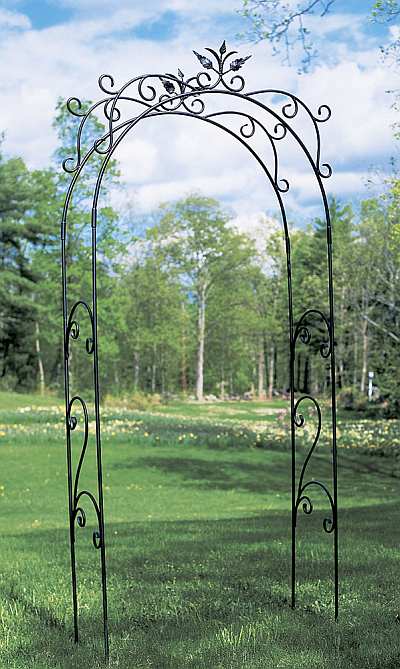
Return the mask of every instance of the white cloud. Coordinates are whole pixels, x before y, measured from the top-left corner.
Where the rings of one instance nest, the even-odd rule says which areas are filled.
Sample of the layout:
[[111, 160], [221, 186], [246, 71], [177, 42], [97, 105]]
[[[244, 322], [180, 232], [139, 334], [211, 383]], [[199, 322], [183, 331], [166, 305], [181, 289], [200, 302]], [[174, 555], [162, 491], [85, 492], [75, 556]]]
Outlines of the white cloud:
[[[179, 66], [186, 75], [197, 72], [198, 63], [190, 49], [202, 51], [204, 35], [218, 48], [224, 36], [215, 29], [213, 22], [218, 13], [232, 11], [232, 3], [207, 0], [200, 7], [187, 0], [168, 0], [152, 3], [151, 10], [143, 3], [119, 2], [102, 4], [100, 0], [64, 1], [84, 13], [67, 23], [38, 31], [32, 29], [27, 18], [14, 12], [5, 12], [11, 16], [0, 45], [0, 76], [3, 82], [0, 110], [0, 127], [6, 130], [5, 150], [23, 156], [31, 167], [46, 166], [57, 142], [51, 124], [57, 97], [74, 95], [96, 99], [100, 96], [96, 81], [102, 72], [113, 73], [117, 85], [141, 72], [176, 72]], [[247, 80], [247, 89], [276, 88], [292, 91], [304, 99], [315, 112], [320, 104], [327, 103], [332, 107], [332, 117], [328, 123], [320, 125], [323, 161], [333, 163], [334, 175], [325, 185], [328, 191], [346, 197], [362, 192], [368, 166], [386, 160], [392, 150], [392, 132], [389, 124], [395, 119], [387, 91], [389, 73], [379, 58], [378, 50], [367, 41], [363, 50], [351, 52], [349, 44], [329, 41], [330, 33], [344, 28], [344, 15], [332, 15], [327, 22], [320, 21], [329, 49], [335, 50], [335, 58], [338, 62], [321, 65], [311, 74], [298, 77], [295, 71], [272, 59], [269, 44], [240, 46], [240, 53], [254, 55], [242, 71]], [[157, 119], [143, 123], [129, 140], [122, 144], [116, 155], [121, 161], [122, 172], [139, 208], [148, 209], [166, 200], [194, 190], [199, 190], [233, 204], [241, 224], [251, 227], [263, 211], [276, 211], [276, 204], [259, 168], [240, 145], [190, 119], [177, 121]], [[281, 145], [283, 159], [282, 174], [293, 183], [287, 199], [290, 209], [298, 216], [315, 215], [317, 193], [302, 157], [292, 142], [284, 140]], [[145, 19], [167, 9], [190, 13], [178, 36], [163, 43], [135, 39], [131, 30]], [[315, 152], [309, 119], [299, 114], [293, 123]], [[5, 11], [0, 9], [0, 24]], [[258, 139], [254, 146], [262, 147]], [[361, 31], [357, 17], [356, 28]], [[201, 20], [206, 14], [208, 22]], [[102, 9], [107, 4], [107, 14]]]
[[[154, 14], [169, 10], [184, 12], [189, 12], [193, 14], [205, 13], [210, 14], [219, 14], [223, 12], [233, 12], [241, 3], [234, 3], [230, 0], [204, 0], [200, 3], [193, 3], [193, 0], [153, 0], [151, 4], [151, 10]], [[132, 0], [62, 0], [62, 5], [77, 9], [81, 11], [92, 11], [96, 12], [101, 8], [107, 8], [108, 11], [120, 9], [122, 7], [132, 7]], [[146, 3], [137, 2], [136, 5], [142, 4], [146, 8]]]
[[31, 25], [29, 18], [23, 14], [13, 11], [8, 10], [0, 7], [0, 30], [9, 29], [29, 29]]

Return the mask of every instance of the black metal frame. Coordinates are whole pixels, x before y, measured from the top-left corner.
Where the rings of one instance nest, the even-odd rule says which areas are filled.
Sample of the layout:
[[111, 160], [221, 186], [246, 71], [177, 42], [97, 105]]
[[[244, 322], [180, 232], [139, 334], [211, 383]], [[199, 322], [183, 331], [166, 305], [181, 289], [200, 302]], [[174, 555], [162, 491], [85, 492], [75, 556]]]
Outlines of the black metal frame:
[[[78, 611], [75, 542], [75, 524], [83, 528], [87, 521], [82, 501], [89, 501], [95, 510], [98, 526], [93, 535], [93, 545], [100, 550], [105, 654], [109, 656], [103, 493], [97, 321], [96, 236], [97, 209], [103, 176], [116, 148], [128, 133], [143, 119], [167, 115], [196, 118], [224, 131], [236, 139], [250, 152], [262, 169], [277, 198], [284, 230], [287, 272], [290, 374], [290, 397], [292, 472], [292, 608], [296, 601], [296, 529], [299, 506], [307, 515], [312, 513], [313, 505], [310, 495], [315, 488], [325, 493], [330, 503], [331, 515], [323, 521], [324, 532], [333, 533], [335, 619], [338, 615], [338, 528], [334, 318], [331, 221], [323, 179], [330, 177], [332, 170], [328, 164], [321, 164], [319, 124], [328, 120], [331, 114], [329, 107], [321, 105], [315, 114], [296, 96], [282, 90], [265, 89], [244, 93], [245, 81], [237, 72], [251, 56], [240, 58], [235, 51], [228, 52], [224, 41], [218, 52], [208, 48], [208, 57], [194, 52], [204, 69], [187, 79], [179, 69], [177, 74], [149, 74], [136, 77], [117, 89], [111, 75], [101, 75], [98, 85], [105, 96], [85, 111], [78, 97], [67, 100], [68, 111], [81, 119], [77, 133], [76, 156], [63, 161], [64, 170], [73, 175], [66, 195], [61, 227], [66, 427], [69, 513], [72, 589], [75, 641], [78, 642]], [[289, 181], [280, 177], [277, 144], [288, 136], [297, 143], [309, 163], [318, 185], [325, 215], [327, 256], [329, 313], [325, 315], [320, 309], [308, 309], [295, 321], [293, 311], [291, 253], [289, 231], [283, 196], [289, 189]], [[91, 226], [92, 230], [92, 305], [80, 300], [69, 308], [67, 293], [66, 240], [68, 212], [75, 186], [84, 167], [95, 153], [104, 156], [93, 193]], [[306, 479], [307, 467], [321, 435], [323, 410], [317, 400], [310, 395], [295, 396], [295, 363], [297, 343], [309, 344], [313, 329], [320, 333], [321, 324], [327, 334], [319, 347], [320, 355], [328, 361], [330, 372], [330, 407], [333, 493], [323, 482]], [[84, 399], [77, 395], [70, 397], [69, 378], [69, 353], [71, 341], [79, 339], [78, 310], [85, 312], [90, 322], [92, 336], [86, 339], [86, 352], [93, 360], [94, 406], [98, 485], [97, 497], [89, 491], [79, 489], [79, 479], [88, 443], [89, 431], [88, 409]], [[305, 426], [305, 419], [298, 409], [307, 402], [316, 409], [317, 427], [313, 442], [303, 462], [298, 480], [296, 473], [296, 431]], [[85, 124], [90, 115], [103, 113], [107, 131], [84, 153], [81, 142]], [[74, 413], [74, 405], [79, 405], [83, 411], [84, 437], [77, 469], [73, 469], [71, 453], [71, 436], [78, 422]], [[207, 114], [205, 98], [218, 102], [220, 94], [253, 105], [254, 112], [221, 109]], [[290, 123], [301, 110], [314, 127], [315, 149], [309, 149]], [[249, 140], [258, 132], [263, 136], [271, 153], [273, 166], [269, 168]], [[279, 112], [259, 99], [263, 94], [278, 99]], [[239, 129], [233, 129], [223, 122], [224, 117], [241, 120]], [[135, 114], [123, 120], [122, 107], [135, 106]], [[265, 114], [266, 122], [261, 122], [256, 114]]]

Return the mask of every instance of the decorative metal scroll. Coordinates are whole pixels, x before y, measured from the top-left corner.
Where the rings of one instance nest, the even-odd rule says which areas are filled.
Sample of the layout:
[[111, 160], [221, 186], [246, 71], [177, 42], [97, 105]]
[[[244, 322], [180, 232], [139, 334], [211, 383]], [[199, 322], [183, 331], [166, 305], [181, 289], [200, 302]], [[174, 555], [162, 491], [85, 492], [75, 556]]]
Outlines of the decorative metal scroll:
[[[321, 105], [314, 114], [296, 95], [277, 89], [267, 89], [245, 92], [245, 80], [239, 72], [251, 56], [239, 57], [236, 51], [228, 51], [224, 41], [219, 50], [206, 49], [207, 55], [193, 51], [203, 69], [194, 75], [186, 76], [179, 68], [176, 74], [167, 73], [136, 76], [118, 88], [112, 76], [103, 74], [98, 81], [103, 97], [86, 109], [78, 98], [72, 97], [66, 102], [69, 112], [80, 119], [77, 131], [75, 156], [67, 157], [63, 163], [64, 170], [72, 175], [66, 196], [61, 226], [63, 283], [64, 345], [67, 451], [72, 583], [75, 641], [78, 641], [78, 613], [75, 553], [75, 526], [84, 527], [86, 523], [84, 504], [90, 504], [95, 511], [97, 527], [93, 535], [93, 545], [100, 551], [101, 561], [105, 653], [108, 659], [108, 635], [106, 574], [98, 369], [96, 250], [97, 209], [103, 176], [117, 146], [142, 120], [162, 116], [184, 116], [199, 120], [221, 130], [237, 140], [254, 157], [276, 195], [284, 230], [287, 269], [290, 381], [292, 472], [292, 607], [296, 601], [296, 528], [299, 509], [309, 516], [313, 511], [313, 492], [317, 490], [325, 494], [330, 506], [330, 515], [322, 521], [325, 532], [333, 535], [335, 616], [338, 616], [338, 535], [334, 317], [331, 220], [323, 180], [331, 176], [332, 170], [329, 164], [321, 162], [321, 144], [319, 126], [330, 118], [331, 112], [327, 105]], [[293, 307], [290, 236], [283, 197], [290, 187], [288, 179], [281, 175], [278, 148], [285, 138], [293, 139], [306, 158], [318, 185], [325, 214], [329, 305], [327, 315], [318, 307], [308, 310], [295, 321]], [[95, 154], [102, 157], [92, 201], [92, 306], [81, 300], [69, 308], [67, 290], [66, 246], [68, 213], [74, 189], [85, 166]], [[319, 353], [326, 360], [330, 370], [330, 428], [332, 452], [332, 493], [328, 484], [307, 478], [308, 466], [319, 441], [324, 413], [316, 398], [306, 394], [295, 399], [295, 370], [296, 348], [299, 343], [306, 345], [320, 335], [321, 327], [324, 333], [319, 344]], [[93, 364], [94, 407], [98, 484], [97, 494], [79, 488], [80, 476], [88, 446], [89, 432], [89, 413], [85, 401], [78, 394], [70, 398], [69, 377], [69, 353], [71, 341], [79, 339], [78, 311], [90, 321], [91, 336], [86, 339], [85, 349]], [[296, 433], [306, 425], [301, 409], [308, 403], [315, 408], [317, 418], [317, 428], [310, 448], [304, 460], [298, 477], [296, 469]], [[79, 406], [83, 414], [83, 441], [77, 468], [73, 471], [71, 453], [71, 437], [78, 423], [75, 410]], [[313, 128], [313, 145], [306, 144], [297, 132], [293, 122], [301, 113]], [[87, 122], [91, 115], [102, 118], [106, 127], [102, 135], [93, 139], [86, 137]], [[217, 102], [225, 102], [227, 97], [242, 104], [243, 110], [219, 108]], [[268, 163], [254, 144], [254, 139], [269, 151]], [[272, 104], [262, 101], [267, 94], [272, 100]]]

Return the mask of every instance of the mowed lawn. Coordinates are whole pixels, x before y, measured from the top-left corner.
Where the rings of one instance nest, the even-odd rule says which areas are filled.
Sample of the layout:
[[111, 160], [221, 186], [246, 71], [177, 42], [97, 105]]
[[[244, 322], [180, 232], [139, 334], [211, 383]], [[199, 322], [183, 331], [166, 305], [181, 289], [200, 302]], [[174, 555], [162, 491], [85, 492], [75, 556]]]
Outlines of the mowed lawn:
[[[313, 516], [300, 515], [298, 530], [298, 608], [290, 610], [290, 454], [267, 445], [272, 413], [265, 411], [265, 431], [259, 448], [259, 423], [263, 422], [262, 406], [240, 403], [232, 416], [233, 403], [227, 405], [217, 409], [195, 421], [195, 407], [181, 405], [148, 413], [105, 411], [103, 441], [111, 667], [169, 669], [199, 668], [322, 669], [394, 669], [400, 666], [400, 487], [394, 458], [366, 454], [355, 448], [340, 448], [340, 619], [333, 621], [332, 594], [332, 537], [323, 532], [322, 522], [328, 510], [324, 498], [316, 496]], [[55, 399], [27, 404], [28, 398], [17, 403], [11, 398], [0, 412], [0, 668], [87, 669], [103, 666], [99, 571], [99, 554], [90, 541], [95, 522], [88, 506], [88, 526], [77, 531], [81, 643], [73, 644], [66, 500], [66, 473], [62, 418]], [[322, 448], [315, 454], [311, 475], [329, 482], [331, 455]], [[82, 476], [82, 488], [97, 489], [92, 440]], [[253, 437], [249, 425], [253, 409], [256, 425]], [[75, 431], [75, 456], [79, 451], [79, 430]]]

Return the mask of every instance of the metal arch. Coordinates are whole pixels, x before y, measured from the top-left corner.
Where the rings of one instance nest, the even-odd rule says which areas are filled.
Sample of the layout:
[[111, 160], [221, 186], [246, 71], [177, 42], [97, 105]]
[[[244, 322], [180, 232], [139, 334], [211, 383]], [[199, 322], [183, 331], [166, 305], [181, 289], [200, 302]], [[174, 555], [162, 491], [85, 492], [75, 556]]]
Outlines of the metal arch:
[[[298, 97], [281, 90], [265, 89], [242, 94], [245, 83], [242, 76], [235, 74], [227, 81], [229, 73], [238, 71], [250, 57], [232, 59], [227, 70], [226, 63], [236, 52], [227, 53], [225, 41], [218, 52], [208, 48], [218, 67], [207, 57], [194, 52], [204, 69], [196, 75], [185, 80], [182, 72], [178, 69], [178, 76], [170, 74], [154, 74], [135, 77], [115, 92], [106, 87], [106, 79], [114, 89], [114, 80], [109, 74], [99, 77], [99, 87], [108, 96], [95, 103], [84, 113], [79, 98], [70, 98], [67, 102], [68, 111], [82, 119], [77, 133], [76, 158], [70, 157], [63, 161], [63, 169], [73, 175], [66, 195], [61, 224], [61, 239], [64, 339], [64, 363], [69, 511], [72, 588], [75, 642], [78, 642], [78, 613], [75, 547], [75, 521], [81, 528], [86, 525], [86, 516], [80, 502], [84, 496], [91, 501], [96, 513], [98, 528], [93, 534], [93, 544], [101, 553], [101, 565], [105, 656], [109, 656], [106, 573], [99, 394], [97, 328], [96, 227], [97, 207], [103, 177], [110, 159], [120, 142], [142, 119], [168, 115], [198, 118], [228, 133], [248, 149], [264, 171], [277, 197], [284, 229], [287, 270], [289, 337], [292, 473], [292, 608], [296, 599], [296, 529], [298, 509], [301, 504], [305, 514], [312, 514], [313, 504], [306, 490], [316, 487], [324, 491], [330, 503], [331, 517], [324, 520], [323, 526], [325, 531], [334, 535], [334, 579], [335, 619], [338, 615], [338, 535], [337, 476], [334, 313], [331, 226], [328, 203], [322, 180], [333, 173], [329, 164], [320, 164], [321, 146], [318, 124], [329, 119], [331, 110], [325, 105], [319, 106], [316, 117]], [[289, 132], [302, 150], [311, 166], [318, 183], [323, 203], [327, 228], [327, 247], [329, 316], [325, 316], [319, 309], [307, 309], [294, 325], [289, 232], [282, 195], [289, 190], [289, 181], [279, 178], [278, 154], [274, 143], [285, 138]], [[331, 384], [332, 464], [333, 495], [324, 483], [312, 479], [303, 483], [309, 461], [318, 443], [322, 424], [322, 410], [317, 400], [309, 395], [302, 396], [295, 401], [294, 368], [297, 340], [307, 345], [311, 340], [311, 330], [317, 318], [327, 329], [328, 340], [321, 343], [319, 349], [322, 357], [330, 360]], [[66, 256], [66, 231], [68, 211], [75, 186], [87, 162], [95, 152], [105, 156], [98, 173], [92, 201], [92, 308], [81, 300], [74, 304], [68, 314]], [[95, 396], [96, 447], [98, 483], [97, 499], [90, 491], [79, 490], [79, 478], [87, 447], [89, 423], [87, 407], [82, 397], [74, 396], [70, 401], [69, 378], [69, 341], [79, 339], [79, 323], [75, 314], [81, 305], [89, 317], [92, 335], [86, 339], [86, 353], [93, 356], [93, 376]], [[229, 95], [254, 104], [277, 120], [272, 133], [252, 114], [234, 110], [226, 110], [205, 114], [204, 96], [209, 94]], [[304, 417], [298, 413], [299, 404], [308, 400], [317, 410], [318, 424], [312, 444], [303, 462], [298, 484], [296, 488], [296, 430], [304, 426]], [[109, 130], [96, 140], [82, 158], [81, 148], [82, 133], [87, 118], [102, 106]], [[300, 107], [305, 111], [313, 123], [316, 140], [315, 160], [303, 141], [289, 123], [298, 113]], [[71, 414], [74, 402], [80, 403], [84, 416], [84, 439], [77, 469], [73, 472], [71, 452], [71, 433], [77, 425], [77, 418]], [[253, 147], [247, 141], [256, 133], [256, 128], [261, 128], [270, 144], [274, 159], [273, 175]], [[117, 105], [119, 101], [136, 103], [145, 107], [143, 112], [120, 123], [121, 112]], [[281, 115], [254, 97], [263, 94], [284, 96], [290, 100], [281, 107]], [[226, 115], [242, 117], [246, 122], [235, 132], [214, 119]], [[135, 83], [138, 97], [129, 96], [124, 93]], [[161, 84], [166, 92], [157, 95], [156, 84]]]
[[[337, 466], [336, 443], [336, 421], [335, 376], [333, 318], [332, 242], [330, 218], [328, 205], [321, 178], [327, 178], [330, 174], [330, 165], [327, 175], [323, 176], [313, 163], [311, 155], [300, 138], [291, 128], [287, 126], [304, 151], [313, 167], [322, 194], [327, 224], [328, 271], [329, 275], [328, 285], [329, 291], [330, 317], [329, 321], [319, 310], [314, 309], [306, 311], [299, 320], [303, 334], [307, 327], [307, 317], [318, 314], [328, 328], [330, 344], [322, 343], [320, 349], [321, 356], [325, 358], [331, 357], [332, 415], [332, 428], [333, 476], [334, 496], [336, 501], [332, 511], [333, 516], [332, 525], [335, 529], [334, 538], [334, 557], [335, 619], [338, 615], [338, 543], [337, 520]], [[291, 357], [290, 373], [291, 399], [292, 466], [292, 487], [295, 492], [295, 429], [300, 426], [295, 422], [296, 412], [294, 401], [294, 375], [295, 347], [299, 332], [293, 333], [292, 295], [290, 286], [289, 291], [289, 316], [291, 339], [290, 343]], [[268, 170], [257, 154], [239, 137], [220, 124], [212, 123], [226, 131], [247, 147], [265, 171], [278, 198], [285, 230], [288, 282], [291, 282], [290, 257], [290, 243], [286, 220], [286, 216], [280, 193], [287, 191], [279, 188], [272, 178]], [[107, 164], [118, 145], [130, 130], [142, 119], [152, 117], [152, 108], [146, 110], [140, 117], [126, 122], [126, 128], [115, 141], [106, 157], [100, 170], [93, 200], [95, 208], [98, 200], [101, 183]], [[292, 508], [292, 606], [295, 607], [296, 575], [296, 543], [295, 538], [299, 497], [293, 491]], [[204, 117], [174, 110], [175, 111], [163, 111], [155, 115], [184, 115], [210, 122], [213, 115]], [[251, 100], [259, 106], [267, 110], [284, 125], [284, 121], [274, 112], [257, 101]], [[233, 112], [242, 116], [251, 121], [257, 121], [246, 113]], [[301, 336], [300, 340], [304, 343], [309, 343], [311, 335], [307, 341]], [[304, 465], [308, 464], [308, 456]], [[209, 91], [217, 93], [222, 91]], [[153, 107], [159, 107], [160, 103]], [[220, 112], [228, 114], [232, 112]], [[239, 130], [243, 131], [244, 126]]]

